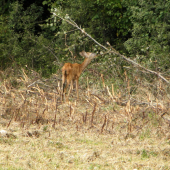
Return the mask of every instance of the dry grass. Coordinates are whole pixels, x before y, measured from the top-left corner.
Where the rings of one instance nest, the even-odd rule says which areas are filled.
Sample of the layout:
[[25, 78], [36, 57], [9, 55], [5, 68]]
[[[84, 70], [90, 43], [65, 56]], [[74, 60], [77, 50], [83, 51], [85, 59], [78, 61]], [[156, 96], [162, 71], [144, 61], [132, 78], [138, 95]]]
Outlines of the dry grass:
[[60, 80], [55, 76], [45, 80], [40, 77], [34, 72], [28, 76], [23, 69], [20, 76], [12, 76], [2, 80], [0, 86], [0, 169], [116, 169], [170, 169], [170, 139], [169, 126], [170, 122], [169, 95], [159, 82], [157, 92], [157, 99], [152, 92], [144, 83], [138, 86], [134, 95], [130, 94], [130, 84], [127, 80], [127, 88], [123, 90], [115, 91], [112, 84], [110, 87], [106, 86], [103, 77], [97, 86], [96, 84], [88, 84], [86, 88], [80, 89], [80, 98], [77, 102], [73, 91], [70, 97], [70, 102], [62, 102], [61, 97]]

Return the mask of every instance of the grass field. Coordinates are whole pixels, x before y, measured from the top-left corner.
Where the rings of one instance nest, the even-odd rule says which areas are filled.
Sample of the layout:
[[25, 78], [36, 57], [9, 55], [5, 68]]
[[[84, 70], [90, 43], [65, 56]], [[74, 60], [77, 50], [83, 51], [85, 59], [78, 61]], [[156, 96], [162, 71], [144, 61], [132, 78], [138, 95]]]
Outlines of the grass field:
[[135, 169], [140, 170], [159, 169], [166, 170], [170, 169], [170, 133], [169, 128], [170, 122], [169, 95], [166, 89], [158, 81], [157, 99], [145, 82], [136, 86], [135, 93], [131, 94], [129, 82], [125, 89], [115, 90], [114, 85], [105, 85], [105, 80], [94, 83], [90, 83], [91, 79], [88, 80], [89, 84], [85, 82], [83, 85], [80, 78], [80, 99], [76, 100], [74, 91], [70, 94], [69, 102], [61, 102], [61, 95], [60, 80], [57, 75], [47, 79], [38, 78], [34, 79], [35, 73], [28, 76], [23, 69], [21, 76], [11, 77], [1, 80], [0, 91], [0, 169], [14, 170], [31, 169], [92, 169], [134, 170]]

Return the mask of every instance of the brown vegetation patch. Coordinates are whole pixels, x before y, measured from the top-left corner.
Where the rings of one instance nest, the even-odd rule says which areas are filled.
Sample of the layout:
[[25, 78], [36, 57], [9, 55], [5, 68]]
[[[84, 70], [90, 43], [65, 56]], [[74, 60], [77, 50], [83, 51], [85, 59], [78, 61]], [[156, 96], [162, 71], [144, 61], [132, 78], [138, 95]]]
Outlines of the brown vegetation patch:
[[[162, 86], [156, 98], [149, 89], [140, 86], [133, 95], [125, 92], [129, 87], [126, 89], [120, 89], [119, 92], [114, 91], [113, 85], [103, 87], [99, 86], [98, 89], [92, 90], [94, 87], [87, 86], [88, 88], [81, 89], [80, 99], [76, 100], [74, 90], [71, 94], [69, 102], [62, 102], [61, 97], [60, 79], [56, 82], [57, 77], [53, 76], [47, 80], [39, 77], [37, 80], [33, 80], [22, 69], [22, 77], [15, 77], [18, 85], [14, 87], [11, 83], [11, 79], [2, 79], [0, 87], [0, 109], [1, 113], [0, 118], [0, 130], [5, 130], [0, 132], [0, 168], [5, 169], [38, 169], [53, 169], [57, 168], [62, 169], [158, 169], [170, 169], [169, 159], [170, 155], [169, 112], [169, 93], [164, 93], [160, 94], [164, 86]], [[105, 82], [101, 82], [101, 86]], [[124, 90], [124, 93], [120, 92]]]

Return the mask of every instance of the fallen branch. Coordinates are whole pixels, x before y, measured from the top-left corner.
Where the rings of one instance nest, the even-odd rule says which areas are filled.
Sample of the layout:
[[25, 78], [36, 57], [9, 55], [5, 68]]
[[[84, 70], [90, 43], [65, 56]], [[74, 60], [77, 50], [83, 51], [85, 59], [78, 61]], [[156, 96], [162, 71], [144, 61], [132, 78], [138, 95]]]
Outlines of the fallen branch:
[[[75, 27], [88, 37], [92, 40], [98, 45], [106, 50], [107, 50], [106, 53], [103, 54], [110, 53], [112, 53], [121, 57], [125, 60], [142, 69], [152, 74], [154, 74], [163, 80], [167, 83], [169, 84], [169, 82], [166, 78], [161, 75], [161, 73], [153, 71], [149, 69], [148, 69], [132, 60], [125, 56], [121, 54], [112, 47], [111, 46], [108, 41], [107, 43], [111, 48], [112, 50], [109, 49], [98, 42], [93, 38], [86, 32], [85, 31], [85, 30], [80, 27], [66, 14], [66, 17], [64, 18], [60, 16], [55, 13], [52, 13], [56, 16], [65, 21], [71, 25]], [[101, 55], [103, 55], [102, 53]]]

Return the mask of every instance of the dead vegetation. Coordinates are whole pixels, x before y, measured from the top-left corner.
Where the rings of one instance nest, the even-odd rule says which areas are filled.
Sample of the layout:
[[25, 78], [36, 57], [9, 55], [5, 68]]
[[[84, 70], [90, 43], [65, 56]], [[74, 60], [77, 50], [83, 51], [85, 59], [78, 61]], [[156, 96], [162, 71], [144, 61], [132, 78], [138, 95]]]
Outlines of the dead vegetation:
[[157, 82], [155, 91], [145, 82], [136, 85], [134, 94], [127, 75], [125, 74], [126, 89], [122, 89], [115, 91], [113, 84], [107, 86], [102, 74], [100, 84], [97, 88], [95, 84], [90, 84], [87, 78], [86, 87], [82, 89], [78, 100], [76, 100], [75, 90], [72, 92], [69, 102], [62, 102], [61, 98], [62, 96], [61, 81], [59, 76], [55, 75], [48, 79], [43, 79], [35, 72], [27, 73], [23, 69], [18, 76], [9, 76], [5, 73], [0, 73], [4, 76], [1, 80], [0, 89], [0, 148], [1, 152], [0, 157], [0, 168], [5, 169], [38, 169], [57, 169], [131, 169], [170, 169], [170, 165], [168, 161], [170, 157], [170, 131], [169, 133], [170, 120], [169, 95], [166, 87], [161, 80]]

